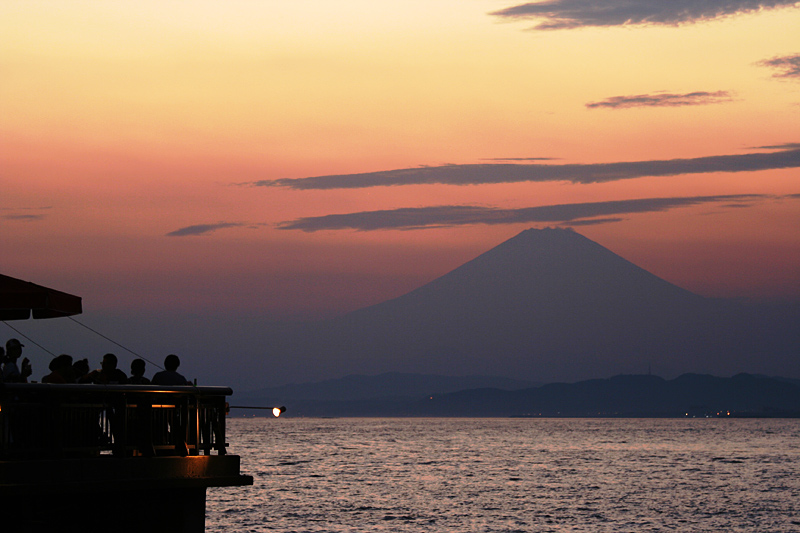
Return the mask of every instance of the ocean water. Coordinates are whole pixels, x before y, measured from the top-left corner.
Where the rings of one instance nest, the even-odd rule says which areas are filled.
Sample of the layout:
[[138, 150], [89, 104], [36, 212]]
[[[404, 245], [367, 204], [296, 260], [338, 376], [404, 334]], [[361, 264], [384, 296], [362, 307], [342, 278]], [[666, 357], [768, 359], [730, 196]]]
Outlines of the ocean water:
[[208, 489], [206, 532], [665, 532], [800, 532], [800, 419], [333, 419], [251, 418], [229, 420], [228, 437], [231, 452], [242, 456], [242, 471], [254, 476], [253, 487]]

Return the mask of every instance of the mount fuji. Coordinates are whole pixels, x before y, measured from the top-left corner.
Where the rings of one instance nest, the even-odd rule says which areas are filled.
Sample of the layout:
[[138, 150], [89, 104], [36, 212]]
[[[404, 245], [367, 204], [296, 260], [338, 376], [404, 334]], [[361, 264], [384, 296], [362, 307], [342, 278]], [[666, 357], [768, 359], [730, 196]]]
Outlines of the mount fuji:
[[699, 296], [655, 276], [578, 233], [567, 229], [529, 229], [435, 280], [400, 297], [328, 320], [270, 334], [268, 349], [282, 359], [270, 368], [272, 374], [312, 380], [356, 374], [403, 372], [428, 374], [501, 376], [534, 381], [573, 381], [630, 373], [656, 373], [668, 377], [690, 372], [732, 375], [743, 371], [800, 376], [800, 313], [797, 306], [755, 306]]

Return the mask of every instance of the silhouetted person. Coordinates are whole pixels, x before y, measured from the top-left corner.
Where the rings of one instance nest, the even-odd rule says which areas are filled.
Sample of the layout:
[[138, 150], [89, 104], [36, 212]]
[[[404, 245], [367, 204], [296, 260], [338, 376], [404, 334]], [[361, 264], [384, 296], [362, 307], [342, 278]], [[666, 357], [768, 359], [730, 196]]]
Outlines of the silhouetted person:
[[128, 384], [137, 384], [142, 385], [151, 383], [149, 379], [144, 376], [146, 365], [144, 359], [136, 358], [131, 363], [131, 376], [128, 380]]
[[[0, 421], [0, 431], [7, 432], [4, 441], [12, 443], [20, 449], [24, 449], [29, 445], [33, 444], [34, 440], [30, 419], [27, 412], [11, 410], [5, 421]], [[27, 383], [28, 379], [32, 372], [32, 368], [27, 358], [23, 358], [21, 365], [22, 369], [17, 366], [17, 361], [21, 355], [23, 346], [17, 338], [11, 338], [6, 342], [4, 363], [2, 371], [3, 381], [7, 383]]]
[[114, 354], [108, 353], [104, 355], [101, 364], [101, 368], [93, 371], [80, 380], [85, 383], [106, 384], [123, 384], [127, 383], [127, 377], [125, 373], [117, 368], [117, 358]]
[[88, 363], [88, 359], [86, 358], [75, 361], [72, 366], [72, 369], [74, 377], [74, 382], [78, 383], [82, 383], [85, 376], [89, 374], [90, 368]]
[[17, 359], [21, 356], [23, 344], [16, 338], [7, 340], [5, 350], [6, 354], [2, 372], [3, 376], [3, 381], [9, 383], [27, 383], [27, 378], [32, 374], [32, 369], [29, 360], [23, 357], [22, 364], [22, 370], [17, 365]]
[[175, 386], [186, 385], [192, 385], [184, 376], [177, 372], [177, 370], [180, 365], [180, 360], [177, 355], [171, 354], [165, 358], [164, 364], [165, 370], [160, 372], [156, 373], [152, 379], [152, 384], [157, 385]]
[[[125, 455], [124, 442], [118, 438], [117, 432], [124, 422], [125, 410], [120, 408], [121, 406], [113, 402], [103, 406], [98, 412], [101, 427], [100, 440], [102, 444], [114, 443], [112, 451], [114, 455]], [[113, 353], [108, 353], [103, 356], [100, 369], [94, 370], [81, 378], [80, 383], [89, 383], [106, 385], [117, 384], [124, 384], [128, 381], [126, 374], [117, 368], [118, 359]], [[104, 435], [105, 427], [109, 433]], [[108, 437], [112, 438], [106, 441]]]
[[[149, 395], [143, 394], [136, 397], [136, 403], [135, 418], [132, 426], [135, 430], [136, 446], [140, 454], [147, 457], [151, 457], [155, 455], [153, 439], [153, 419], [152, 408], [153, 398]], [[131, 361], [131, 375], [128, 380], [128, 384], [146, 385], [151, 383], [149, 379], [144, 376], [146, 365], [144, 359], [138, 358]]]
[[[188, 418], [188, 406], [185, 398], [179, 401], [175, 416], [169, 426], [168, 431], [168, 441], [174, 444], [177, 453], [183, 456], [188, 455], [188, 448], [186, 444], [186, 426]], [[164, 364], [165, 370], [155, 374], [152, 379], [152, 384], [166, 386], [180, 386], [191, 385], [184, 376], [177, 372], [177, 369], [180, 365], [180, 360], [177, 355], [171, 354], [165, 358]]]
[[51, 373], [43, 377], [41, 381], [43, 383], [52, 383], [57, 384], [74, 383], [75, 381], [73, 370], [73, 364], [72, 357], [66, 354], [62, 354], [52, 359], [49, 365]]

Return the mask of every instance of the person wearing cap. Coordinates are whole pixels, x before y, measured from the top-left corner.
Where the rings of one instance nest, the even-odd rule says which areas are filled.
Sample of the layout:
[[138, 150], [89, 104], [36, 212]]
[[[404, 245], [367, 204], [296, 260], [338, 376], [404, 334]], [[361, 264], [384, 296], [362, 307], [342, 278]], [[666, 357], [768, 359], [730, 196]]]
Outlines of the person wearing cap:
[[9, 383], [27, 383], [27, 378], [32, 374], [32, 368], [28, 359], [23, 357], [22, 364], [22, 370], [17, 365], [17, 361], [22, 353], [23, 344], [16, 338], [11, 338], [6, 343], [5, 349], [6, 353], [5, 361], [2, 372], [3, 381]]

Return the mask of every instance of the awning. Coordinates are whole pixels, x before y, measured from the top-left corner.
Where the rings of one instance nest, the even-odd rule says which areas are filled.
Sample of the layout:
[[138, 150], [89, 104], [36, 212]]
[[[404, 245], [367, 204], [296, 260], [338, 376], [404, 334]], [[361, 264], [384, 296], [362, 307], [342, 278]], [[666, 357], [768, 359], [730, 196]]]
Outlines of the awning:
[[0, 274], [0, 321], [28, 319], [31, 315], [35, 319], [63, 317], [82, 313], [82, 305], [80, 297]]

